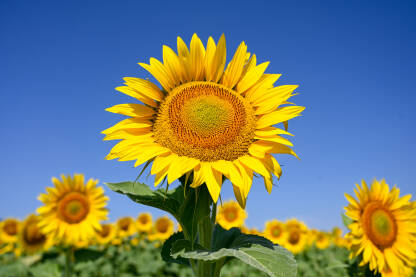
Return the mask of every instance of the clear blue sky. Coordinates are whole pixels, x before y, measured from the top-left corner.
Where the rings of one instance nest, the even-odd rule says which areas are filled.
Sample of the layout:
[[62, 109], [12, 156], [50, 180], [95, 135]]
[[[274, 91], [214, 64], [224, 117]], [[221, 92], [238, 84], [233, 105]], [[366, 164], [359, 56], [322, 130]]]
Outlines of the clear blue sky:
[[[115, 142], [103, 142], [100, 131], [117, 122], [120, 118], [103, 110], [107, 107], [131, 100], [113, 89], [121, 85], [123, 76], [150, 77], [136, 64], [152, 57], [161, 58], [163, 43], [175, 48], [178, 34], [188, 42], [195, 31], [205, 42], [210, 34], [217, 40], [222, 33], [226, 34], [228, 58], [243, 39], [251, 52], [256, 53], [259, 61], [272, 61], [267, 72], [283, 74], [278, 84], [299, 84], [298, 95], [292, 101], [307, 107], [302, 116], [291, 121], [289, 128], [296, 135], [292, 140], [302, 161], [287, 157], [279, 157], [284, 172], [279, 184], [269, 196], [260, 180], [254, 183], [248, 201], [248, 226], [262, 227], [265, 220], [273, 218], [284, 219], [295, 217], [302, 219], [311, 227], [326, 229], [341, 224], [340, 214], [345, 203], [344, 192], [352, 192], [354, 184], [362, 179], [385, 178], [389, 184], [397, 184], [404, 194], [416, 194], [416, 108], [416, 70], [415, 1], [207, 1], [203, 2], [155, 1], [7, 1], [0, 1], [0, 92], [1, 153], [0, 158], [0, 217], [23, 217], [41, 204], [35, 197], [51, 184], [50, 178], [61, 173], [84, 173], [103, 182], [134, 180], [138, 172], [131, 162], [107, 161], [103, 159]], [[111, 199], [109, 206], [112, 221], [122, 215], [135, 215], [142, 211], [150, 211], [157, 216], [163, 213], [133, 203], [126, 197], [106, 190]], [[232, 191], [229, 184], [223, 188], [222, 199], [231, 199]]]

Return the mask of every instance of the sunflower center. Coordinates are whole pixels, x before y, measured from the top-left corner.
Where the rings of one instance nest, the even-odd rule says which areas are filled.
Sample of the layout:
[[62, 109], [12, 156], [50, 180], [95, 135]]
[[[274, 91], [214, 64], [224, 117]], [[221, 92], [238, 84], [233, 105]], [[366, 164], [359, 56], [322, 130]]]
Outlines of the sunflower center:
[[163, 220], [164, 221], [159, 221], [156, 228], [159, 233], [166, 233], [168, 230], [168, 226], [169, 228], [168, 222], [167, 222]]
[[120, 229], [124, 231], [127, 231], [129, 228], [131, 221], [129, 218], [122, 218], [121, 220], [120, 218], [119, 225]]
[[89, 202], [85, 195], [79, 192], [68, 192], [60, 201], [58, 207], [58, 212], [62, 220], [70, 224], [75, 224], [80, 222], [84, 220], [87, 216], [89, 212], [90, 207]]
[[26, 227], [24, 231], [23, 237], [25, 242], [30, 245], [34, 245], [44, 243], [42, 242], [46, 241], [46, 236], [40, 232], [39, 228], [37, 226], [37, 222], [30, 222]]
[[373, 202], [368, 204], [364, 211], [362, 215], [363, 227], [366, 234], [373, 243], [378, 247], [382, 249], [390, 247], [396, 239], [397, 231], [397, 225], [395, 219], [392, 214], [388, 210], [384, 208], [383, 204], [379, 202]]
[[143, 215], [139, 217], [139, 222], [143, 225], [147, 224], [149, 221], [149, 217], [147, 215]]
[[99, 234], [100, 234], [100, 236], [104, 238], [108, 236], [110, 234], [111, 228], [110, 226], [106, 225], [102, 225], [102, 228]]
[[6, 221], [3, 227], [4, 232], [9, 235], [12, 236], [16, 235], [17, 233], [17, 223], [13, 221]]
[[237, 219], [237, 211], [233, 210], [235, 209], [230, 209], [226, 211], [225, 212], [225, 217], [227, 221], [231, 222]]
[[295, 231], [291, 231], [293, 232], [290, 232], [289, 238], [288, 240], [290, 244], [294, 245], [298, 243], [300, 239], [300, 235], [299, 232]]
[[272, 236], [275, 237], [279, 237], [281, 235], [281, 231], [280, 227], [277, 226], [273, 228], [271, 234], [272, 232]]
[[172, 90], [161, 105], [153, 129], [155, 136], [155, 141], [168, 148], [178, 155], [192, 157], [204, 161], [227, 160], [234, 160], [247, 153], [249, 145], [254, 141], [255, 117], [251, 105], [240, 95], [227, 87], [211, 82], [191, 82], [178, 87]]

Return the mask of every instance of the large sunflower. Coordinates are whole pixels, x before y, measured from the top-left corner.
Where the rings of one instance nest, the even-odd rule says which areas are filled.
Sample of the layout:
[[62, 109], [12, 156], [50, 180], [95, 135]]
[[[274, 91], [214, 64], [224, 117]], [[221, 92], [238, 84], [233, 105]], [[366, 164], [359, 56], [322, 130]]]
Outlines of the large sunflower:
[[267, 191], [271, 192], [273, 184], [273, 174], [279, 178], [282, 172], [280, 166], [272, 154], [289, 154], [296, 155], [289, 147], [293, 144], [279, 135], [292, 135], [286, 131], [273, 126], [282, 122], [287, 128], [287, 121], [299, 115], [305, 109], [286, 101], [293, 95], [296, 85], [273, 86], [281, 74], [264, 74], [269, 62], [257, 64], [257, 55], [248, 53], [246, 44], [242, 41], [230, 62], [226, 67], [226, 45], [224, 35], [215, 43], [211, 36], [208, 40], [206, 49], [198, 36], [194, 33], [189, 49], [181, 38], [177, 39], [177, 54], [167, 46], [163, 46], [163, 63], [154, 58], [150, 58], [150, 64], [138, 63], [154, 76], [162, 88], [148, 80], [130, 77], [124, 78], [126, 85], [115, 89], [138, 100], [142, 103], [122, 104], [111, 107], [107, 111], [124, 115], [130, 117], [103, 131], [106, 140], [121, 140], [112, 149], [106, 158], [111, 159], [117, 158], [121, 161], [136, 160], [135, 166], [154, 161], [150, 172], [155, 175], [155, 186], [167, 177], [168, 185], [185, 174], [193, 172], [192, 188], [206, 184], [214, 202], [218, 199], [222, 184], [222, 176], [228, 178], [233, 185], [235, 195], [241, 206], [245, 207], [246, 199], [250, 189], [255, 171], [263, 177]]
[[346, 215], [354, 221], [347, 227], [351, 230], [346, 236], [351, 238], [351, 253], [353, 257], [362, 254], [362, 265], [369, 263], [370, 269], [380, 273], [384, 276], [407, 276], [408, 269], [415, 267], [416, 255], [416, 208], [409, 202], [411, 195], [399, 197], [399, 188], [393, 187], [390, 191], [389, 187], [384, 180], [379, 181], [374, 180], [370, 189], [363, 180], [361, 186], [357, 184], [354, 190], [357, 199], [345, 193], [345, 195], [350, 204], [345, 208]]
[[38, 226], [40, 219], [38, 215], [30, 214], [25, 220], [22, 225], [21, 231], [19, 233], [19, 243], [23, 252], [27, 254], [33, 254], [37, 252], [46, 250], [53, 245], [53, 237], [42, 233]]
[[55, 236], [58, 240], [64, 244], [77, 245], [81, 242], [86, 241], [95, 236], [95, 232], [101, 228], [100, 221], [107, 219], [108, 212], [105, 208], [108, 197], [104, 196], [104, 191], [102, 187], [97, 187], [98, 180], [90, 179], [85, 183], [83, 174], [75, 174], [73, 177], [69, 176], [61, 175], [61, 180], [52, 177], [52, 181], [55, 187], [47, 187], [47, 194], [40, 194], [38, 199], [44, 203], [44, 206], [38, 208], [37, 211], [40, 215], [41, 219], [39, 225], [43, 232], [49, 235]]
[[217, 221], [223, 228], [228, 230], [229, 229], [233, 227], [241, 227], [244, 223], [245, 219], [247, 218], [247, 214], [245, 210], [240, 207], [237, 202], [231, 200], [224, 203], [219, 208], [219, 209], [217, 213]]

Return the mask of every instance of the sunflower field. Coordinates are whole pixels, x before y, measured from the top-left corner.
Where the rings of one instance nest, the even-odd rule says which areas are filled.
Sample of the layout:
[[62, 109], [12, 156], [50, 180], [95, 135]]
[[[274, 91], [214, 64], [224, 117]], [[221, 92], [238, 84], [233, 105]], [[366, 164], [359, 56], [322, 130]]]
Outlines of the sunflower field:
[[[119, 218], [116, 222], [109, 222], [108, 198], [98, 180], [85, 178], [83, 174], [65, 175], [52, 179], [52, 185], [37, 197], [41, 204], [35, 212], [22, 221], [14, 218], [3, 219], [0, 224], [0, 276], [19, 277], [128, 276], [187, 276], [208, 277], [231, 276], [309, 277], [326, 276], [351, 276], [412, 277], [416, 263], [416, 202], [411, 200], [411, 195], [400, 196], [399, 188], [389, 186], [384, 179], [355, 185], [354, 196], [345, 193], [348, 204], [342, 217], [347, 233], [337, 226], [330, 231], [315, 230], [296, 218], [284, 220], [270, 218], [260, 230], [245, 225], [247, 200], [255, 179], [260, 179], [268, 193], [275, 187], [283, 172], [277, 158], [284, 154], [299, 158], [292, 148], [294, 144], [287, 139], [290, 121], [301, 115], [305, 108], [292, 102], [298, 85], [274, 85], [282, 74], [265, 73], [270, 62], [258, 63], [257, 56], [249, 52], [245, 41], [241, 42], [227, 65], [225, 36], [221, 35], [217, 42], [209, 36], [206, 47], [195, 33], [188, 46], [181, 37], [177, 37], [177, 53], [165, 44], [162, 48], [163, 60], [150, 58], [149, 64], [139, 63], [156, 81], [132, 77], [123, 78], [125, 84], [115, 89], [130, 97], [133, 103], [117, 104], [105, 110], [125, 117], [104, 131], [104, 140], [117, 141], [106, 157], [107, 160], [134, 161], [134, 166], [142, 167], [136, 181], [104, 184], [110, 189], [123, 195], [127, 201], [132, 201], [168, 212], [166, 216], [155, 218], [149, 213], [143, 213], [134, 218], [128, 216]], [[225, 181], [231, 184], [236, 199], [222, 203], [220, 196]], [[154, 177], [154, 189], [148, 184], [136, 182], [147, 168]]]

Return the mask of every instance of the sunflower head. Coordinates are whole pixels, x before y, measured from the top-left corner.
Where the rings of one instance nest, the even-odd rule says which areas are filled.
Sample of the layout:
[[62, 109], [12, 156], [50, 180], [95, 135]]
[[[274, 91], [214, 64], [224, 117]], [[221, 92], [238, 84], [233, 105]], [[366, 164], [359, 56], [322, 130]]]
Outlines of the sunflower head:
[[95, 240], [96, 240], [98, 244], [104, 245], [108, 245], [114, 238], [116, 235], [116, 228], [114, 224], [108, 223], [106, 224], [101, 224], [101, 229], [96, 231], [96, 233]]
[[325, 249], [329, 247], [331, 242], [329, 234], [321, 231], [318, 231], [316, 235], [315, 244], [317, 248], [321, 249]]
[[416, 239], [416, 210], [410, 201], [411, 195], [399, 197], [400, 190], [395, 187], [390, 190], [389, 187], [384, 180], [380, 181], [374, 180], [370, 188], [363, 180], [361, 186], [357, 184], [354, 190], [357, 199], [345, 193], [345, 195], [350, 204], [345, 208], [346, 215], [354, 221], [347, 227], [351, 230], [346, 236], [351, 239], [351, 249], [353, 257], [362, 254], [362, 263], [363, 265], [368, 263], [371, 270], [379, 272], [384, 276], [406, 276], [406, 270], [415, 266], [416, 254], [416, 247], [414, 247]]
[[60, 243], [74, 245], [74, 246], [95, 236], [96, 230], [100, 228], [99, 221], [107, 219], [108, 212], [105, 208], [108, 197], [104, 196], [104, 191], [102, 187], [97, 187], [98, 180], [90, 179], [85, 183], [83, 174], [76, 174], [72, 176], [61, 175], [61, 180], [52, 177], [53, 187], [49, 187], [46, 194], [40, 194], [38, 199], [45, 204], [36, 210], [40, 215], [39, 228], [49, 236], [55, 236]]
[[239, 206], [237, 202], [231, 200], [231, 201], [226, 202], [221, 205], [217, 213], [217, 221], [223, 228], [227, 230], [233, 227], [240, 227], [243, 225], [247, 215], [246, 211]]
[[139, 214], [136, 220], [136, 227], [138, 231], [138, 232], [147, 233], [151, 231], [153, 223], [152, 217], [150, 213], [142, 213], [140, 214]]
[[5, 243], [13, 243], [17, 241], [18, 239], [18, 232], [19, 234], [21, 227], [21, 223], [16, 219], [12, 218], [8, 218], [3, 221], [0, 222], [0, 241], [2, 241]]
[[286, 232], [287, 232], [285, 241], [283, 242], [283, 246], [294, 254], [297, 254], [301, 252], [307, 247], [308, 243], [307, 233], [298, 228], [286, 228]]
[[173, 234], [174, 230], [174, 224], [172, 220], [165, 216], [164, 216], [157, 219], [154, 224], [152, 231], [148, 236], [149, 240], [153, 241], [155, 240], [159, 240], [163, 241], [167, 239]]
[[223, 35], [216, 44], [211, 36], [205, 47], [195, 33], [189, 47], [178, 37], [176, 54], [169, 46], [163, 46], [163, 63], [152, 57], [149, 64], [139, 63], [159, 82], [160, 87], [148, 80], [130, 77], [124, 78], [125, 86], [118, 87], [117, 90], [136, 99], [139, 103], [119, 104], [106, 110], [129, 117], [101, 133], [106, 135], [105, 140], [120, 140], [108, 154], [107, 159], [118, 159], [122, 161], [136, 160], [135, 167], [149, 161], [153, 161], [151, 173], [155, 175], [155, 185], [160, 184], [166, 177], [168, 185], [185, 174], [193, 174], [191, 186], [195, 188], [205, 183], [215, 203], [219, 196], [224, 176], [232, 182], [236, 199], [243, 208], [256, 172], [263, 177], [266, 188], [270, 193], [275, 179], [282, 174], [280, 166], [272, 154], [296, 154], [288, 147], [293, 145], [281, 135], [292, 135], [274, 126], [281, 123], [287, 128], [287, 121], [300, 115], [304, 108], [288, 102], [297, 86], [293, 85], [273, 86], [281, 74], [265, 74], [268, 62], [257, 64], [257, 55], [248, 53], [246, 44], [242, 42], [228, 65], [226, 65], [226, 43]]
[[25, 220], [22, 225], [21, 230], [19, 234], [19, 244], [23, 253], [29, 254], [33, 254], [39, 251], [45, 251], [53, 245], [53, 236], [48, 236], [42, 232], [38, 226], [40, 219], [38, 215], [30, 214]]
[[285, 226], [284, 223], [274, 219], [275, 220], [267, 221], [265, 224], [265, 228], [263, 232], [264, 237], [265, 237], [271, 241], [275, 244], [281, 244], [285, 241], [287, 234], [285, 230]]
[[132, 236], [133, 235], [137, 232], [135, 224], [133, 218], [129, 217], [122, 217], [118, 219], [116, 223], [117, 229], [117, 235], [119, 238], [123, 238]]

